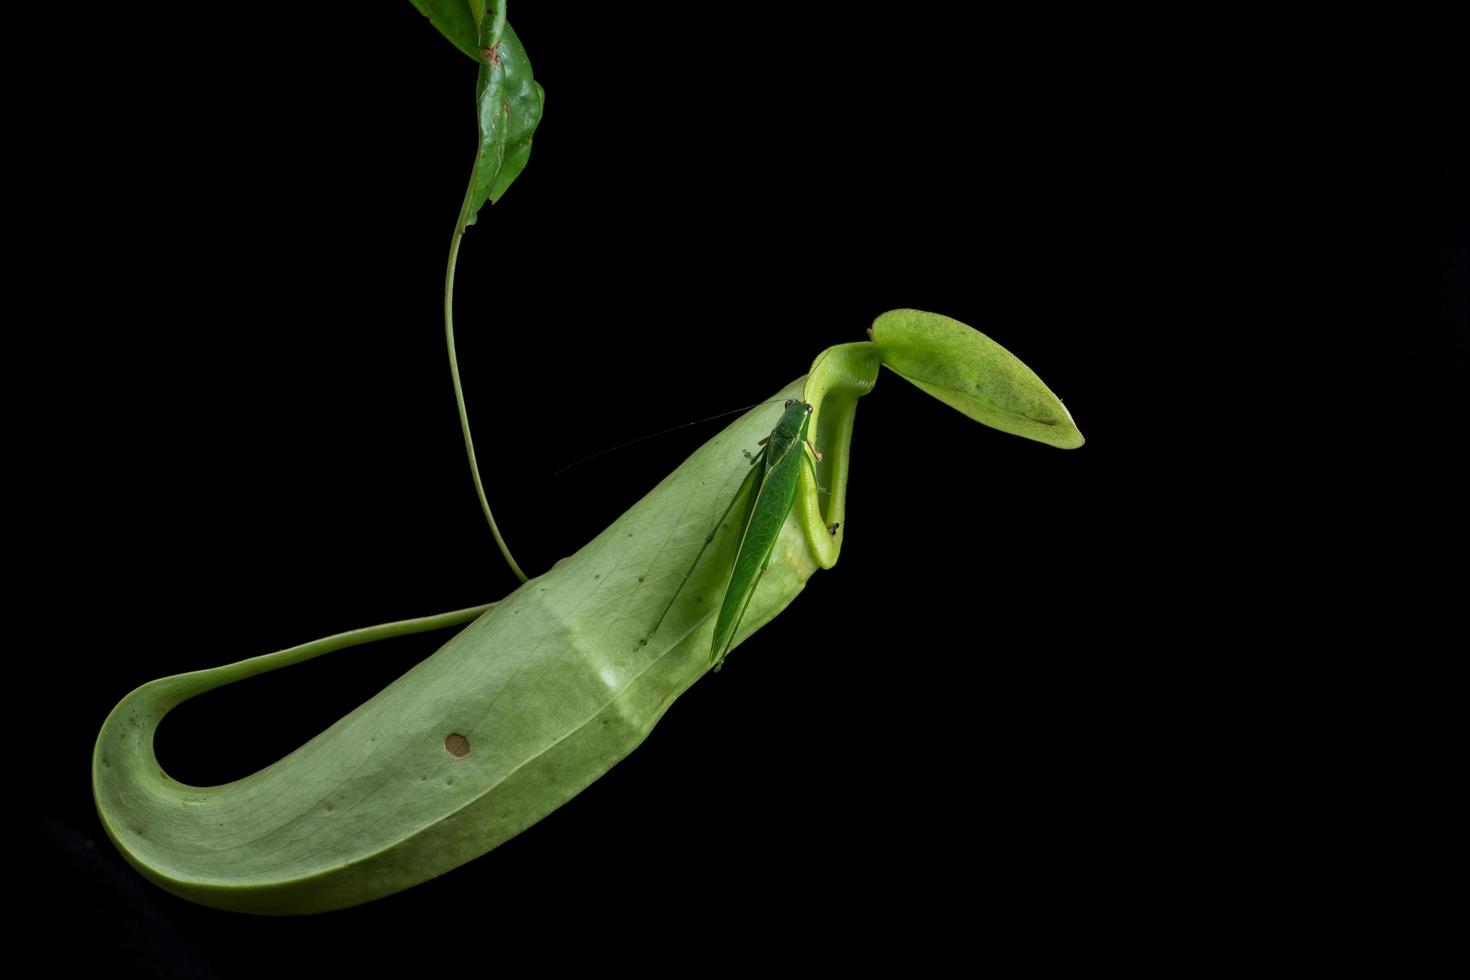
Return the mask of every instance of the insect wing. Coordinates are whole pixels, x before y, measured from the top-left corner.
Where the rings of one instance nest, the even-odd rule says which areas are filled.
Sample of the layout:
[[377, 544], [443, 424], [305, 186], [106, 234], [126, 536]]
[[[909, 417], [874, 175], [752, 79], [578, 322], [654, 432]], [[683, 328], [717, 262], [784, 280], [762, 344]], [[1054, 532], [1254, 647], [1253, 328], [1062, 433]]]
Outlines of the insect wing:
[[788, 450], [768, 469], [755, 495], [717, 621], [712, 641], [711, 657], [717, 660], [727, 653], [794, 501], [801, 469], [801, 454], [792, 451]]

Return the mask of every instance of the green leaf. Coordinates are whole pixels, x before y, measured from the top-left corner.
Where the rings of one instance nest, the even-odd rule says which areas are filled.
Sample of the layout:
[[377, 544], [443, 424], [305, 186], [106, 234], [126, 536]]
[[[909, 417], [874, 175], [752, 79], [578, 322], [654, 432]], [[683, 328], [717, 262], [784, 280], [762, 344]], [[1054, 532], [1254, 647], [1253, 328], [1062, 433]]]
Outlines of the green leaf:
[[464, 226], [475, 224], [475, 216], [486, 201], [497, 202], [525, 166], [530, 154], [532, 136], [541, 118], [544, 96], [541, 86], [533, 80], [531, 67], [523, 47], [510, 25], [506, 24], [501, 42], [484, 50], [476, 90], [479, 125], [479, 148], [473, 172], [471, 190], [461, 219]]
[[497, 43], [494, 37], [496, 11], [481, 0], [410, 0], [442, 34], [480, 66], [475, 90], [480, 140], [468, 194], [460, 219], [462, 228], [474, 224], [479, 210], [487, 202], [496, 203], [526, 166], [531, 150], [531, 138], [541, 118], [545, 90], [533, 79], [531, 66], [521, 42], [507, 22]]
[[484, 19], [484, 2], [474, 5], [478, 10], [472, 9], [472, 5], [465, 0], [410, 0], [413, 4], [444, 36], [469, 57], [477, 62], [481, 61], [478, 24]]
[[965, 324], [938, 314], [904, 308], [878, 316], [870, 331], [883, 364], [928, 393], [975, 420], [997, 429], [1061, 448], [1077, 448], [1085, 441], [1061, 400], [1024, 363], [994, 341]]

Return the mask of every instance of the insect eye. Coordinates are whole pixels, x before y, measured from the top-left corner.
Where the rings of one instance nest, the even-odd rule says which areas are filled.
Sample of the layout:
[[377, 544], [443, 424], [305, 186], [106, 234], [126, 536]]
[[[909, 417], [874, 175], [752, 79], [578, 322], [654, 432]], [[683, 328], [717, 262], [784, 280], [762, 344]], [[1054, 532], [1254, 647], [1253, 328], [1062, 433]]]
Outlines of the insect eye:
[[795, 402], [795, 399], [788, 399], [785, 403], [784, 407], [789, 409]]

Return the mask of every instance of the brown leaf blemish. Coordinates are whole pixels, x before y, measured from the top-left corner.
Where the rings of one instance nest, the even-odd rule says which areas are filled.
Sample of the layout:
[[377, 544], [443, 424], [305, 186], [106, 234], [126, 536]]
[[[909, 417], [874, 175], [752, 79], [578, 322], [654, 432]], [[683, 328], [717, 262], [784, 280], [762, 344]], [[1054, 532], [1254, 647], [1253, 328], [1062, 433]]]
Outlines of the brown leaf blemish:
[[466, 736], [458, 733], [452, 733], [444, 738], [444, 747], [451, 756], [457, 759], [466, 757], [470, 752], [470, 745]]

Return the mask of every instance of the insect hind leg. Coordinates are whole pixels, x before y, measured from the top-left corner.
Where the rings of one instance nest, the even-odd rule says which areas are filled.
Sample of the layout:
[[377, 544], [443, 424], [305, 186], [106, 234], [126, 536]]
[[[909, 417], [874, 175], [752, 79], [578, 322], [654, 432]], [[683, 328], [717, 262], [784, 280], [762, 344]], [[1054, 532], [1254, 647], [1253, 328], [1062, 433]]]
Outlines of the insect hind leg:
[[[749, 507], [753, 502], [753, 489], [761, 474], [761, 469], [752, 468], [745, 478], [728, 506], [706, 537], [693, 562], [685, 571], [679, 585], [663, 610], [650, 633], [640, 641], [640, 646], [646, 645], [648, 638], [657, 634], [663, 622], [679, 597], [693, 572], [700, 564], [706, 551], [738, 504], [744, 499]], [[764, 455], [764, 449], [758, 457]]]

